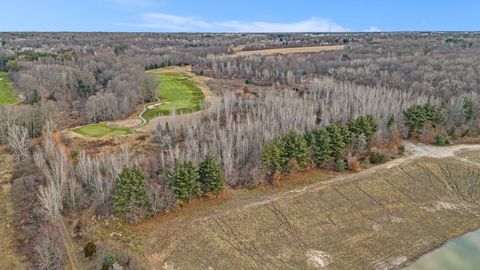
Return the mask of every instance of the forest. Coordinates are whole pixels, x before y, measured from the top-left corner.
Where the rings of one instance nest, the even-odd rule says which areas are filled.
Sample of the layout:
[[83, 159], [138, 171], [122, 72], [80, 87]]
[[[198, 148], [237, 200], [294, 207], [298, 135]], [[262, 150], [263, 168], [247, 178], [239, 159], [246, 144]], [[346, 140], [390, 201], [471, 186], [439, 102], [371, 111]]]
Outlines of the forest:
[[[339, 173], [356, 172], [404, 155], [405, 147], [401, 141], [406, 139], [429, 144], [441, 145], [478, 142], [480, 133], [480, 36], [476, 33], [415, 32], [322, 34], [308, 33], [276, 34], [102, 33], [11, 33], [0, 33], [0, 71], [7, 74], [13, 89], [21, 102], [9, 105], [0, 105], [0, 141], [16, 159], [12, 186], [19, 195], [16, 202], [23, 211], [19, 231], [24, 235], [22, 253], [30, 256], [30, 264], [42, 269], [62, 269], [72, 258], [62, 239], [69, 233], [64, 224], [86, 213], [97, 218], [117, 217], [131, 224], [186, 206], [196, 200], [218, 199], [227, 196], [228, 190], [264, 186], [281, 187], [283, 179], [301, 172], [318, 169]], [[194, 99], [196, 110], [190, 114], [174, 110], [146, 118], [154, 127], [150, 132], [129, 131], [120, 136], [105, 139], [72, 137], [70, 130], [87, 125], [120, 121], [131, 118], [157, 100], [156, 91], [163, 81], [151, 71], [172, 66], [191, 67], [191, 73], [205, 79], [209, 89], [216, 97], [215, 102], [199, 103], [200, 96]], [[297, 54], [235, 56], [233, 52], [240, 46], [243, 51], [266, 49], [316, 46], [320, 45], [344, 45], [342, 50]], [[96, 267], [109, 270], [115, 260], [104, 256]], [[134, 258], [121, 260], [125, 268], [136, 269]], [[94, 253], [95, 244], [90, 241], [85, 250], [86, 258]], [[82, 223], [76, 222], [75, 231], [82, 232]], [[175, 74], [175, 80], [186, 79]], [[149, 121], [161, 117], [158, 122]]]

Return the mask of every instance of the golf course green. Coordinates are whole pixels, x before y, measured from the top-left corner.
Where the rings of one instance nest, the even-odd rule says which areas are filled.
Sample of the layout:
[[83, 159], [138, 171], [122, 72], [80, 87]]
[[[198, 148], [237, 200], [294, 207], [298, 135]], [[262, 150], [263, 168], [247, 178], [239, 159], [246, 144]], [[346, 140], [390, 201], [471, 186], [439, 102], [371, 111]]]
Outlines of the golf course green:
[[9, 105], [14, 104], [19, 102], [19, 100], [12, 88], [12, 83], [9, 78], [7, 72], [0, 72], [0, 105]]
[[106, 124], [91, 124], [89, 125], [88, 125], [73, 129], [73, 132], [80, 134], [84, 136], [95, 137], [112, 136], [127, 135], [132, 133], [129, 129], [124, 129], [108, 127]]
[[142, 115], [145, 119], [150, 120], [158, 116], [169, 115], [171, 111], [175, 110], [178, 113], [186, 113], [198, 111], [201, 109], [200, 104], [204, 97], [204, 96], [201, 90], [191, 78], [190, 76], [183, 74], [176, 74], [156, 73], [160, 83], [156, 91], [157, 96], [160, 100], [160, 103], [147, 104], [147, 109]]

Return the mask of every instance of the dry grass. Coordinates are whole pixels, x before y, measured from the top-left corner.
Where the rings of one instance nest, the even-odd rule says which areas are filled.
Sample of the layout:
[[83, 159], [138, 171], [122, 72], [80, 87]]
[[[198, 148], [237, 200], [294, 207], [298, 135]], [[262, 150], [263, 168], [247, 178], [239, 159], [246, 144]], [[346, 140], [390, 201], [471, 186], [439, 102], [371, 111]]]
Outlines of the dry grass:
[[7, 154], [4, 148], [0, 148], [0, 224], [0, 269], [26, 269], [25, 258], [18, 254], [15, 240], [14, 207], [12, 199], [10, 179], [12, 175], [14, 167], [14, 159], [11, 155]]
[[254, 50], [250, 51], [234, 50], [234, 53], [229, 56], [236, 57], [240, 56], [261, 55], [284, 55], [288, 54], [307, 53], [315, 53], [329, 51], [340, 50], [344, 50], [344, 45], [331, 45], [327, 46], [322, 46], [300, 47], [284, 48], [272, 49]]
[[477, 180], [480, 174], [480, 166], [453, 158], [436, 159], [425, 157], [418, 159], [409, 159], [397, 166], [386, 165], [351, 176], [338, 176], [342, 181], [327, 181], [316, 183], [332, 176], [319, 173], [298, 175], [304, 184], [314, 183], [315, 188], [305, 189], [300, 186], [286, 192], [291, 186], [290, 179], [284, 188], [273, 190], [267, 187], [262, 187], [252, 190], [231, 190], [226, 199], [197, 202], [166, 215], [156, 217], [136, 226], [127, 226], [108, 220], [91, 227], [89, 233], [98, 240], [113, 246], [121, 245], [136, 253], [148, 264], [148, 268], [163, 269], [170, 267], [177, 269], [233, 269], [316, 269], [327, 263], [329, 269], [398, 269], [414, 259], [450, 239], [480, 226], [480, 184]]

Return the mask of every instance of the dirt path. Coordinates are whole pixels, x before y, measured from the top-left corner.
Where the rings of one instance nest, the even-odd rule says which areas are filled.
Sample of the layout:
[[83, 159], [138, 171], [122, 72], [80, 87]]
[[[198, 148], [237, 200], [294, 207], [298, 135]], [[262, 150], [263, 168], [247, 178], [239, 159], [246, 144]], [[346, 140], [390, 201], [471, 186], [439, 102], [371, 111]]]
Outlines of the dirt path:
[[[314, 193], [330, 185], [351, 181], [357, 179], [371, 175], [383, 170], [388, 169], [402, 165], [423, 157], [440, 158], [446, 158], [451, 157], [466, 163], [480, 167], [480, 163], [477, 163], [456, 155], [460, 150], [480, 150], [480, 145], [458, 145], [441, 147], [422, 144], [416, 144], [409, 142], [405, 142], [406, 148], [410, 155], [392, 160], [384, 164], [378, 165], [359, 172], [337, 177], [327, 180], [304, 186], [303, 188], [296, 188], [292, 190], [258, 199], [245, 202], [238, 210], [248, 209], [247, 208], [265, 205], [274, 202], [293, 198], [309, 192]], [[218, 214], [206, 217], [199, 219], [204, 220], [219, 216]]]

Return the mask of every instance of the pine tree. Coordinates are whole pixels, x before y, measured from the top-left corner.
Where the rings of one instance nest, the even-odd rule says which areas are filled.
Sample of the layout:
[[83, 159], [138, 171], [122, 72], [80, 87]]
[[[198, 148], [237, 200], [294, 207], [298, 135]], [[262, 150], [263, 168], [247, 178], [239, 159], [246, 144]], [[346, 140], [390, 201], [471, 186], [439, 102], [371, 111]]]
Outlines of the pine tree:
[[465, 96], [463, 102], [462, 106], [463, 114], [465, 118], [466, 121], [468, 121], [472, 119], [473, 115], [473, 103], [471, 99], [472, 98], [466, 97]]
[[207, 155], [203, 161], [199, 165], [199, 175], [200, 181], [203, 185], [203, 192], [211, 192], [216, 195], [223, 189], [224, 183], [224, 176], [221, 165], [210, 155]]
[[332, 149], [328, 132], [324, 129], [319, 129], [317, 128], [310, 131], [305, 134], [305, 138], [307, 142], [307, 144], [310, 149], [311, 159], [314, 164], [318, 166], [324, 161], [328, 160], [332, 158]]
[[118, 214], [125, 215], [131, 214], [139, 209], [144, 210], [148, 209], [149, 204], [147, 195], [146, 182], [146, 177], [143, 173], [138, 167], [134, 166], [135, 167], [125, 168], [123, 170], [116, 180], [115, 185], [114, 205], [113, 208], [114, 212]]
[[191, 161], [185, 161], [183, 162], [177, 162], [172, 170], [167, 173], [168, 184], [175, 194], [177, 198], [183, 201], [189, 201], [195, 197], [199, 197], [202, 193], [201, 187], [199, 181], [199, 177], [198, 170]]
[[305, 138], [299, 134], [295, 132], [291, 132], [282, 138], [281, 164], [282, 172], [286, 173], [290, 172], [294, 169], [292, 166], [295, 162], [302, 171], [308, 166], [309, 161], [309, 152]]
[[280, 141], [278, 139], [274, 139], [263, 148], [261, 159], [263, 168], [267, 174], [268, 178], [272, 178], [276, 174], [282, 170], [281, 167], [281, 161], [282, 149]]
[[326, 128], [327, 130], [329, 135], [332, 152], [333, 156], [338, 159], [343, 153], [345, 149], [345, 144], [344, 139], [342, 135], [341, 130], [336, 124], [331, 124]]

